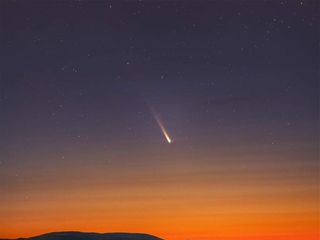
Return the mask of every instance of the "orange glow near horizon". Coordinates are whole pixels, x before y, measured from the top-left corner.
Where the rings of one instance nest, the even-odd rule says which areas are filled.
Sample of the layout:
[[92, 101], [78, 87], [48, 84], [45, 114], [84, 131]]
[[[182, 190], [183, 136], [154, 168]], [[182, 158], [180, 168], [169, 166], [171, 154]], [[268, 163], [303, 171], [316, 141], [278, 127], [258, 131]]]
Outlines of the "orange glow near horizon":
[[[3, 220], [0, 226], [0, 237], [5, 238], [13, 238], [30, 236], [55, 231], [122, 232], [144, 232], [168, 239], [177, 240], [193, 239], [204, 240], [214, 239], [247, 240], [276, 240], [280, 239], [301, 240], [314, 240], [318, 238], [319, 219], [316, 175], [310, 174], [310, 166], [298, 162], [293, 158], [301, 156], [290, 154], [290, 172], [284, 172], [287, 164], [276, 166], [267, 162], [263, 164], [255, 164], [254, 159], [263, 157], [255, 155], [245, 159], [237, 158], [236, 163], [226, 151], [213, 157], [222, 159], [214, 166], [210, 166], [203, 160], [194, 166], [192, 158], [204, 159], [207, 154], [195, 156], [189, 153], [173, 152], [171, 157], [176, 159], [180, 156], [182, 160], [171, 161], [171, 158], [164, 160], [153, 172], [153, 165], [141, 164], [140, 159], [135, 159], [135, 165], [120, 170], [121, 164], [111, 166], [118, 171], [109, 171], [110, 165], [83, 164], [72, 170], [67, 161], [63, 164], [66, 168], [57, 166], [44, 175], [31, 170], [19, 180], [9, 183], [4, 190], [8, 194], [2, 195], [0, 212]], [[147, 154], [152, 160], [153, 151]]]

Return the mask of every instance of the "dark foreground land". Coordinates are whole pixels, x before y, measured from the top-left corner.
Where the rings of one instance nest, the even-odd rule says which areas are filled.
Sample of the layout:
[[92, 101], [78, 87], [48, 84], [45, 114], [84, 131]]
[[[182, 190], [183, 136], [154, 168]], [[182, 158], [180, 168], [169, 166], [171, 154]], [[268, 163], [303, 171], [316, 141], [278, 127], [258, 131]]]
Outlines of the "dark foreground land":
[[[41, 235], [28, 238], [19, 238], [15, 240], [161, 240], [163, 239], [148, 234], [134, 233], [101, 233], [103, 234], [97, 233], [96, 233], [74, 232], [51, 232], [53, 233], [49, 233]], [[4, 239], [0, 239], [1, 240], [6, 240]]]

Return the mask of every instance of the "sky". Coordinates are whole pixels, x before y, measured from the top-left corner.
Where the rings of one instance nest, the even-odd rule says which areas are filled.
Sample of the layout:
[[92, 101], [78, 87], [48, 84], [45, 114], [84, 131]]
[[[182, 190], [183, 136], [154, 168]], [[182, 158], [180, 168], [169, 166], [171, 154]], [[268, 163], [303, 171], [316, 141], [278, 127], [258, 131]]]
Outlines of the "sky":
[[318, 157], [319, 138], [319, 3], [315, 1], [202, 1], [5, 1], [0, 2], [1, 18], [0, 147], [0, 238], [26, 237], [53, 231], [128, 232], [144, 232], [170, 240], [315, 240], [319, 238], [319, 166]]

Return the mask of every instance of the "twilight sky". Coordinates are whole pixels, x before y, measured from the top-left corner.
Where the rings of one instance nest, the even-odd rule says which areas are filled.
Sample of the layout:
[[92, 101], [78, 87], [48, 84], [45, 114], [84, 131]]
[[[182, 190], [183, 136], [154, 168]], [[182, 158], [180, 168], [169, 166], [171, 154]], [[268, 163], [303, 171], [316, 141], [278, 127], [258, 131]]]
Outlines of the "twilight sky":
[[[5, 1], [0, 2], [1, 20], [0, 143], [0, 237], [25, 237], [52, 231], [74, 230], [104, 232], [122, 231], [150, 233], [171, 240], [316, 240], [319, 236], [319, 164], [318, 160], [319, 110], [319, 5], [317, 1], [110, 1]], [[173, 141], [169, 144], [164, 133]]]

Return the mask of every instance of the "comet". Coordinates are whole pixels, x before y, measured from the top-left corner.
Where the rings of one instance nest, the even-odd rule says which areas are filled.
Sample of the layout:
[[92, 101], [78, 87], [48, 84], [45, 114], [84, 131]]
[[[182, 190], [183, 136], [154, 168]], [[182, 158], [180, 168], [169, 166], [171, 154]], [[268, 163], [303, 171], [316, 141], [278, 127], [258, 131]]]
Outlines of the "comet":
[[165, 127], [157, 113], [150, 107], [152, 113], [154, 117], [162, 132], [166, 140], [169, 144], [172, 143], [172, 140], [169, 135], [168, 132]]

